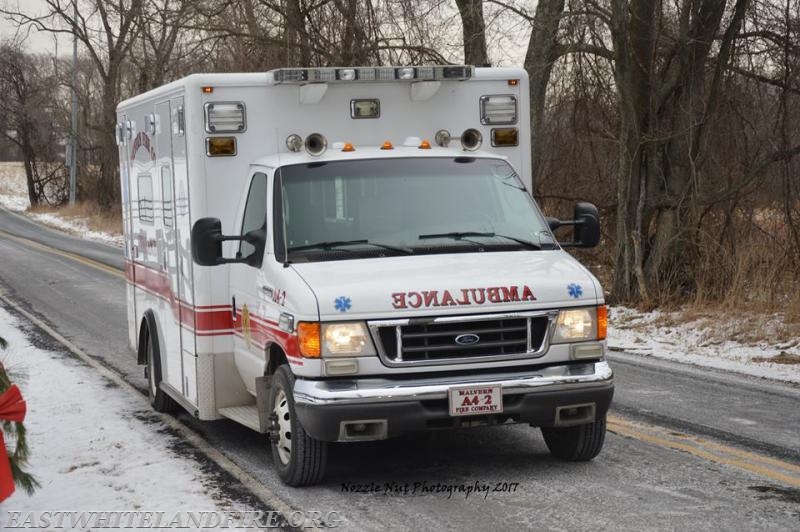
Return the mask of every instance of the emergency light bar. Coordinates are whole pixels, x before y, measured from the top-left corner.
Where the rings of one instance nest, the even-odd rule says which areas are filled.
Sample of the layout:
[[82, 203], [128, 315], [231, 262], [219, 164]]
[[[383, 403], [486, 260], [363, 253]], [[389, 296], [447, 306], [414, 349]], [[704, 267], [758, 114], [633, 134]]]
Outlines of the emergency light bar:
[[454, 65], [452, 66], [379, 67], [337, 68], [282, 68], [269, 71], [276, 84], [293, 84], [361, 81], [361, 82], [410, 81], [466, 80], [471, 78], [473, 74], [473, 66]]

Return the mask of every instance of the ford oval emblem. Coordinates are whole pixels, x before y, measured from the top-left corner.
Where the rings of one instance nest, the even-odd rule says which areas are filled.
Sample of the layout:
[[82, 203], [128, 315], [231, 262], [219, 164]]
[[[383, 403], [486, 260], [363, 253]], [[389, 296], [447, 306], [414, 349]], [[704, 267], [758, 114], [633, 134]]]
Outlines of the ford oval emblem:
[[480, 337], [476, 334], [469, 333], [460, 335], [455, 338], [455, 342], [460, 345], [472, 345], [476, 344], [480, 341]]

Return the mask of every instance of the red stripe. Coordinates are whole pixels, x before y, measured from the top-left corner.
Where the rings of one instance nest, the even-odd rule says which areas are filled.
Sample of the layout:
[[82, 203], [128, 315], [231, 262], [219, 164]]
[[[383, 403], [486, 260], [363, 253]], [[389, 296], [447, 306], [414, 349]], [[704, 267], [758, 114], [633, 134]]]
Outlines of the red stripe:
[[[135, 286], [169, 303], [176, 318], [180, 315], [180, 321], [183, 326], [194, 331], [197, 336], [216, 336], [229, 335], [235, 332], [243, 336], [241, 310], [237, 310], [237, 315], [234, 323], [230, 305], [216, 305], [196, 306], [184, 301], [176, 299], [171, 289], [169, 277], [166, 273], [146, 266], [142, 264], [126, 261], [125, 270], [127, 279]], [[263, 348], [269, 343], [277, 343], [289, 358], [301, 360], [298, 337], [280, 329], [276, 321], [250, 313], [250, 338], [258, 347]]]

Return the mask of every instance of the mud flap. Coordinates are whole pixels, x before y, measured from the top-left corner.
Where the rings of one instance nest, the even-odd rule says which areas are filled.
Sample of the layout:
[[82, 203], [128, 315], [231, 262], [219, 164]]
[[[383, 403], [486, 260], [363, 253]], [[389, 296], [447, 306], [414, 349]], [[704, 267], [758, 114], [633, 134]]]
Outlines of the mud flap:
[[265, 433], [270, 426], [270, 422], [269, 417], [272, 411], [272, 406], [270, 403], [270, 396], [272, 380], [272, 375], [256, 378], [255, 386], [256, 392], [256, 404], [258, 412], [260, 432]]

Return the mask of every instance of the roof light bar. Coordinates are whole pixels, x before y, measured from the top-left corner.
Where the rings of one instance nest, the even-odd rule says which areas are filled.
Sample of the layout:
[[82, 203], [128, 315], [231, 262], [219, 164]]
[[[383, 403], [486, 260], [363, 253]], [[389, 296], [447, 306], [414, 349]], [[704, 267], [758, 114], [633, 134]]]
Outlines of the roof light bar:
[[386, 67], [334, 68], [310, 68], [306, 69], [288, 68], [277, 69], [269, 71], [276, 84], [292, 84], [342, 82], [407, 81], [466, 80], [473, 77], [473, 67], [464, 65], [454, 65], [452, 66], [420, 66]]

